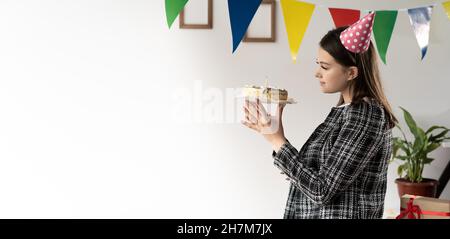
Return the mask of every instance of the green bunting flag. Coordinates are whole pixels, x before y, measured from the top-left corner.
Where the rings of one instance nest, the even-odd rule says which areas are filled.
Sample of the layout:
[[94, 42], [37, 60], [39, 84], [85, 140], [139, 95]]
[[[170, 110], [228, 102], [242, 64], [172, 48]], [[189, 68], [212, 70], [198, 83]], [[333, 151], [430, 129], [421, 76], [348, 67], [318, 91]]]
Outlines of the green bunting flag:
[[174, 21], [177, 17], [188, 1], [189, 0], [165, 0], [165, 4], [167, 23], [170, 29]]
[[381, 59], [386, 65], [386, 54], [392, 34], [395, 24], [398, 13], [398, 11], [376, 11], [376, 16], [374, 21], [373, 32], [377, 48]]

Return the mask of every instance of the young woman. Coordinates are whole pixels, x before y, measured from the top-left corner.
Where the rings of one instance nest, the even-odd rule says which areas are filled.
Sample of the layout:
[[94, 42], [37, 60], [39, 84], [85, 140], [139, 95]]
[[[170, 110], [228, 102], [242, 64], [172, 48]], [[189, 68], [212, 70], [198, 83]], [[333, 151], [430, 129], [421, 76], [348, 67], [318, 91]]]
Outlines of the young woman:
[[[324, 122], [319, 125], [299, 151], [285, 138], [281, 120], [284, 105], [279, 105], [277, 116], [272, 119], [259, 102], [246, 101], [245, 112], [248, 119], [242, 122], [246, 126], [259, 132], [272, 144], [274, 163], [290, 180], [290, 189], [285, 211], [284, 218], [382, 218], [386, 188], [388, 162], [392, 149], [391, 129], [397, 121], [383, 92], [379, 75], [377, 57], [371, 42], [363, 37], [355, 38], [359, 48], [353, 45], [353, 34], [359, 37], [364, 31], [356, 25], [331, 30], [321, 39], [317, 60], [318, 68], [315, 75], [324, 93], [340, 93], [340, 98], [336, 107], [332, 107]], [[269, 133], [264, 130], [278, 122], [277, 129]], [[375, 15], [370, 17], [359, 23], [371, 30], [364, 21], [370, 22]], [[370, 33], [365, 35], [370, 40]]]

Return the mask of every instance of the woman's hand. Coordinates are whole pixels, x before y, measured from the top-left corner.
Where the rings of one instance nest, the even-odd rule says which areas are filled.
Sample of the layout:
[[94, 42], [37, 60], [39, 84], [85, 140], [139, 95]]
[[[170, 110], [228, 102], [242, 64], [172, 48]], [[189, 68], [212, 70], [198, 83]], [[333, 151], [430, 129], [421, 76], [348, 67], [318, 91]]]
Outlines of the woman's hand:
[[283, 144], [287, 142], [284, 135], [284, 130], [282, 124], [282, 114], [285, 104], [279, 104], [277, 107], [277, 114], [274, 116], [268, 115], [264, 107], [257, 98], [256, 102], [252, 102], [246, 99], [244, 104], [245, 120], [242, 121], [242, 124], [262, 134], [266, 140], [272, 144], [273, 150], [278, 151]]

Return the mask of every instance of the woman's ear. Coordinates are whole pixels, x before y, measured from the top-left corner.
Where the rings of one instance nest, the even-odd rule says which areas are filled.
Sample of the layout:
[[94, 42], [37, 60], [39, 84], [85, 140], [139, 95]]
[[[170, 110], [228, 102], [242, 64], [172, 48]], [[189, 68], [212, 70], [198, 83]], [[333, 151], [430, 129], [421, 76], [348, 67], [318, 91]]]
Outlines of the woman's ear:
[[348, 67], [348, 72], [347, 70], [348, 76], [347, 80], [349, 81], [355, 79], [358, 75], [358, 68], [355, 66], [350, 66], [352, 67]]

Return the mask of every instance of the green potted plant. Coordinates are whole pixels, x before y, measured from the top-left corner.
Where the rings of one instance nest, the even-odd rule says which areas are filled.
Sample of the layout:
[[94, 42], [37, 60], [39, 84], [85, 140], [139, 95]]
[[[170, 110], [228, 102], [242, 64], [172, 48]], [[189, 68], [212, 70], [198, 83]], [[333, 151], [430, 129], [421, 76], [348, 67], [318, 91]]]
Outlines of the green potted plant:
[[411, 141], [407, 139], [404, 132], [398, 124], [396, 126], [400, 131], [403, 137], [393, 137], [393, 149], [391, 162], [397, 159], [402, 162], [399, 166], [397, 172], [399, 176], [395, 181], [397, 185], [400, 197], [404, 194], [418, 195], [430, 197], [436, 197], [436, 193], [438, 182], [436, 179], [422, 178], [422, 173], [425, 165], [430, 163], [435, 159], [428, 157], [428, 154], [438, 148], [444, 140], [450, 139], [447, 135], [449, 129], [443, 126], [433, 126], [425, 131], [417, 125], [410, 113], [400, 106], [403, 112], [403, 115], [409, 129], [414, 137]]

